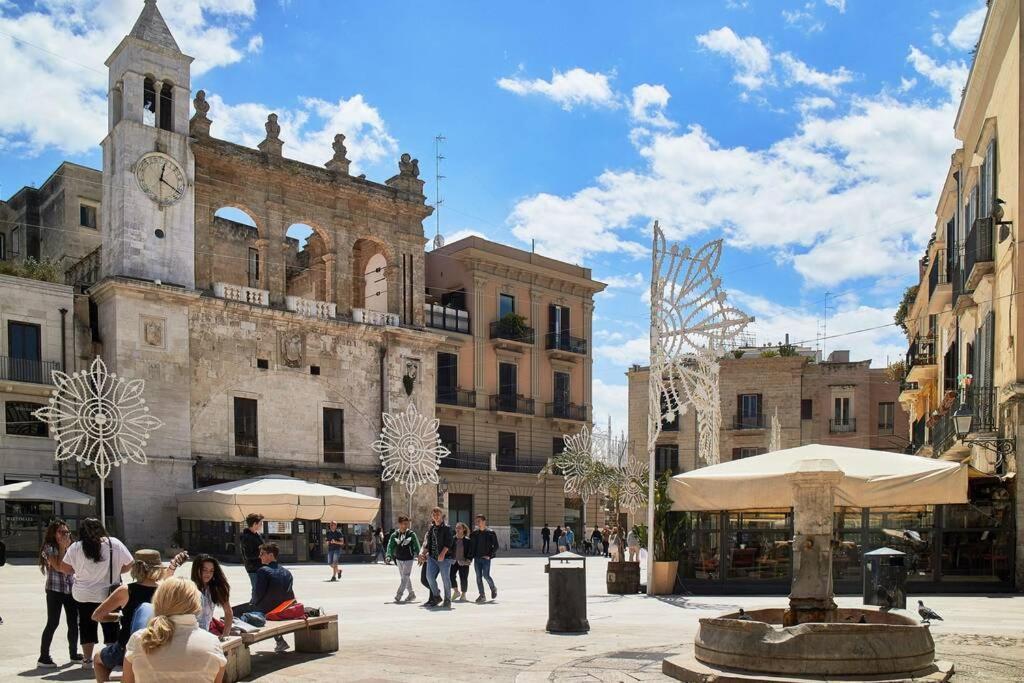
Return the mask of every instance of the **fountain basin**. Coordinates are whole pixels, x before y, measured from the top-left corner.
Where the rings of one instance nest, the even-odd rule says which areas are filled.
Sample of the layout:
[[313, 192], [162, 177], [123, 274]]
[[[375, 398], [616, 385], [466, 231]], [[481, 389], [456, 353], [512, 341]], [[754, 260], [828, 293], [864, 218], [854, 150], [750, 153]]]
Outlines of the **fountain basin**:
[[[816, 675], [879, 675], [918, 671], [932, 666], [934, 661], [934, 643], [928, 627], [907, 616], [873, 609], [848, 608], [830, 611], [828, 621], [783, 627], [784, 608], [747, 611], [750, 621], [737, 620], [738, 613], [701, 619], [695, 642], [694, 657], [704, 664], [761, 673]], [[868, 623], [858, 623], [862, 615]]]

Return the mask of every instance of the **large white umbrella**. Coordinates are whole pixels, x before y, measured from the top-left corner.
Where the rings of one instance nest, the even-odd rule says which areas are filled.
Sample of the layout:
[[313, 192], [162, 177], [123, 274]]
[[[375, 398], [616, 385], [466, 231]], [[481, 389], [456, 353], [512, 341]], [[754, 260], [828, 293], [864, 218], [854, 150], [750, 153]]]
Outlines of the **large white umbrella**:
[[266, 519], [280, 521], [296, 519], [331, 521], [342, 523], [370, 523], [378, 512], [380, 500], [374, 497], [330, 486], [281, 475], [267, 475], [260, 477], [208, 486], [178, 496], [178, 516], [183, 519], [204, 520], [218, 520], [242, 522], [249, 513], [261, 513]]
[[29, 480], [0, 486], [0, 500], [13, 501], [50, 501], [68, 504], [91, 505], [94, 501], [93, 496], [43, 480]]
[[787, 508], [793, 506], [793, 488], [789, 479], [804, 461], [832, 460], [843, 473], [834, 490], [836, 506], [875, 507], [911, 505], [967, 503], [968, 467], [959, 463], [883, 451], [813, 444], [768, 453], [694, 470], [671, 478], [669, 490], [674, 510], [701, 511], [736, 510], [766, 508]]

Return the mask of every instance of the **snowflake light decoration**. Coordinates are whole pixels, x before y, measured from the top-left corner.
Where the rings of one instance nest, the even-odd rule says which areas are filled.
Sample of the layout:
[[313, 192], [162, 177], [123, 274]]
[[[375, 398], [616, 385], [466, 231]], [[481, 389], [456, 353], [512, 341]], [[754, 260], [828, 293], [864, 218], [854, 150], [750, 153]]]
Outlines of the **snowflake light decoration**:
[[411, 401], [404, 413], [386, 413], [382, 415], [384, 425], [379, 437], [371, 446], [380, 456], [383, 469], [381, 478], [386, 481], [392, 480], [404, 484], [410, 496], [419, 485], [427, 483], [438, 484], [438, 468], [442, 459], [451, 453], [441, 442], [438, 432], [439, 419], [427, 419], [419, 413]]
[[778, 417], [778, 411], [776, 407], [771, 422], [771, 430], [768, 451], [771, 452], [776, 451], [781, 449], [781, 424]]
[[617, 496], [619, 505], [628, 510], [633, 511], [646, 505], [648, 498], [648, 488], [649, 466], [643, 459], [633, 457], [621, 468], [617, 469]]
[[564, 477], [564, 491], [572, 496], [581, 498], [586, 503], [590, 497], [603, 491], [608, 483], [607, 468], [594, 458], [594, 445], [589, 428], [585, 425], [578, 434], [564, 437], [564, 451], [553, 457], [551, 463], [559, 469]]
[[88, 371], [77, 371], [70, 375], [59, 371], [52, 372], [55, 387], [48, 405], [33, 412], [34, 416], [48, 424], [53, 438], [57, 441], [56, 460], [61, 461], [73, 459], [93, 467], [100, 478], [105, 479], [113, 468], [129, 462], [147, 464], [145, 449], [150, 432], [163, 426], [163, 422], [151, 414], [143, 396], [145, 384], [141, 379], [128, 380], [108, 371], [101, 357], [95, 357]]

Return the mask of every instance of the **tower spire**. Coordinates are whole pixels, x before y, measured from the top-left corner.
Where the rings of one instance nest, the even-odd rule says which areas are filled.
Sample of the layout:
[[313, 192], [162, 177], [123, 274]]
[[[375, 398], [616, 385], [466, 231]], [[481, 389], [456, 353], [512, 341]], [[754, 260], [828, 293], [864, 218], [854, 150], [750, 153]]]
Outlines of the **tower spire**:
[[143, 9], [129, 34], [132, 37], [171, 49], [176, 51], [180, 50], [157, 6], [156, 0], [145, 0]]

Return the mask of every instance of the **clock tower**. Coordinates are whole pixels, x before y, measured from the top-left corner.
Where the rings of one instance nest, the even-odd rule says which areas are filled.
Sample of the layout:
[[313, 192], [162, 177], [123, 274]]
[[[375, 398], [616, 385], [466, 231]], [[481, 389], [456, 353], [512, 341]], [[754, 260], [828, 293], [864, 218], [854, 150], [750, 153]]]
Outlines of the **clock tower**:
[[144, 7], [134, 26], [105, 62], [109, 73], [108, 104], [108, 134], [103, 141], [102, 264], [103, 276], [121, 276], [158, 281], [194, 289], [194, 160], [189, 141], [190, 57], [182, 53], [157, 7], [156, 0], [145, 0]]

